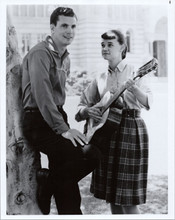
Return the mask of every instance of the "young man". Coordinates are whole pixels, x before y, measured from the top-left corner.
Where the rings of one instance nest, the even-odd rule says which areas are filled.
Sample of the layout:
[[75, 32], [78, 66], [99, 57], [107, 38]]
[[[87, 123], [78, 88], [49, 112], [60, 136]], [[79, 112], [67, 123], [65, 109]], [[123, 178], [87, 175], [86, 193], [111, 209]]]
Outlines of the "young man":
[[50, 210], [50, 200], [52, 195], [54, 195], [57, 208], [59, 214], [82, 214], [80, 207], [81, 199], [78, 185], [78, 181], [87, 175], [95, 168], [98, 161], [96, 158], [91, 159], [87, 159], [83, 150], [83, 146], [86, 142], [85, 136], [77, 130], [70, 128], [67, 119], [67, 115], [63, 108], [65, 101], [65, 85], [66, 79], [70, 72], [70, 63], [69, 54], [66, 47], [71, 44], [74, 38], [76, 28], [77, 18], [74, 12], [71, 8], [58, 7], [51, 15], [50, 22], [51, 36], [46, 37], [46, 40], [34, 46], [24, 58], [22, 66], [22, 93], [23, 91], [24, 120], [23, 128], [26, 139], [41, 152], [47, 154], [49, 161], [49, 171], [44, 169], [38, 172], [38, 178], [39, 188], [37, 196], [39, 206], [43, 214], [49, 214]]

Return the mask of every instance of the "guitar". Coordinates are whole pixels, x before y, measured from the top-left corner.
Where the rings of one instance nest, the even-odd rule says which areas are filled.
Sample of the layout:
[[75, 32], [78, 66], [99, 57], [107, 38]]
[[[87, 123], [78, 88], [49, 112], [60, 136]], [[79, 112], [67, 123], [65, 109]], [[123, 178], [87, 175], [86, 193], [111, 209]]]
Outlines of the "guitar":
[[[86, 137], [89, 143], [92, 138], [95, 132], [102, 127], [105, 123], [108, 117], [109, 113], [109, 108], [114, 102], [118, 100], [118, 99], [123, 93], [127, 88], [125, 84], [123, 84], [120, 89], [120, 90], [114, 93], [112, 97], [110, 91], [106, 92], [102, 99], [95, 105], [93, 106], [100, 108], [102, 115], [102, 120], [101, 118], [100, 122], [96, 122], [95, 120], [91, 118], [88, 120]], [[152, 71], [157, 69], [158, 65], [158, 63], [157, 59], [154, 58], [142, 66], [137, 70], [137, 74], [133, 79], [133, 80], [139, 79], [147, 74]]]

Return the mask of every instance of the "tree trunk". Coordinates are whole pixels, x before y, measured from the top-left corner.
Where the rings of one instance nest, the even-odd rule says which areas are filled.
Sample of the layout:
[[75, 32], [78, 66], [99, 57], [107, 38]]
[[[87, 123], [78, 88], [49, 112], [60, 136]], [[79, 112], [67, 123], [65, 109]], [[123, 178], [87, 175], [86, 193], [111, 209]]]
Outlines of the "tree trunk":
[[22, 128], [22, 124], [23, 112], [21, 98], [21, 77], [20, 66], [21, 60], [20, 56], [18, 52], [17, 39], [15, 29], [11, 24], [9, 14], [7, 20], [7, 38], [6, 69], [6, 97], [7, 103], [6, 107], [7, 137], [6, 136], [7, 144], [6, 156], [7, 168], [7, 214], [12, 215], [16, 215], [41, 214], [36, 201], [36, 192], [37, 188], [36, 177], [36, 172], [40, 167], [40, 154], [36, 152], [28, 143], [23, 136]]

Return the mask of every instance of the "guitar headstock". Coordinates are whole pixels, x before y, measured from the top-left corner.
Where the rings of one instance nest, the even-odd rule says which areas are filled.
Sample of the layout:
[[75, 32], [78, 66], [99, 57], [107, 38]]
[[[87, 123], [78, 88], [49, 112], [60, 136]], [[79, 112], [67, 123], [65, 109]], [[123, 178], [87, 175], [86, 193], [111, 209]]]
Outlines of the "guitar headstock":
[[141, 77], [145, 75], [154, 70], [157, 70], [158, 66], [158, 60], [155, 58], [154, 58], [139, 68], [137, 72], [137, 76], [135, 77]]

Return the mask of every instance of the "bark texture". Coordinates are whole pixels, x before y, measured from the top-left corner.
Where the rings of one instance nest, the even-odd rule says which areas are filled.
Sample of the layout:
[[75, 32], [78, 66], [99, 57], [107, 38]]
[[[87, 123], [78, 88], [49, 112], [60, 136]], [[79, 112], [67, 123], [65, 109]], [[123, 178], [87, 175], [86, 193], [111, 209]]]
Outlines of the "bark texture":
[[7, 131], [6, 135], [7, 147], [6, 151], [7, 185], [7, 214], [12, 215], [30, 215], [41, 214], [36, 201], [36, 192], [37, 188], [36, 177], [36, 172], [40, 167], [40, 154], [35, 151], [24, 138], [22, 128], [22, 124], [23, 112], [21, 98], [21, 72], [20, 70], [21, 58], [18, 52], [17, 38], [16, 34], [15, 29], [10, 21], [9, 13], [7, 19], [6, 38], [7, 36], [6, 55], [6, 101], [7, 99], [6, 108], [6, 120], [7, 126], [6, 131]]

